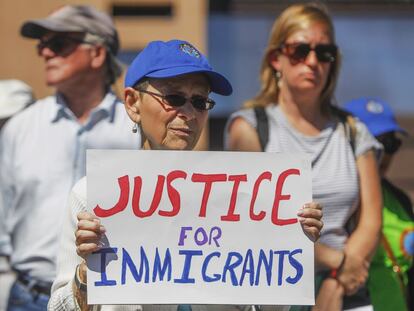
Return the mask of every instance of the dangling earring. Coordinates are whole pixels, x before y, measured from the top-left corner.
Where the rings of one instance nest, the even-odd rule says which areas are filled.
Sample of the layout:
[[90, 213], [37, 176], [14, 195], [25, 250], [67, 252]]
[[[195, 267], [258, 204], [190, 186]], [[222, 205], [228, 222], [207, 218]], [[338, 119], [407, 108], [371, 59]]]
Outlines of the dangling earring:
[[275, 76], [278, 81], [282, 78], [282, 73], [279, 71], [275, 71]]
[[278, 88], [280, 89], [282, 85], [282, 72], [280, 71], [275, 71], [276, 83]]
[[133, 128], [132, 126], [132, 131], [133, 133], [137, 133], [138, 131], [138, 123], [134, 123]]

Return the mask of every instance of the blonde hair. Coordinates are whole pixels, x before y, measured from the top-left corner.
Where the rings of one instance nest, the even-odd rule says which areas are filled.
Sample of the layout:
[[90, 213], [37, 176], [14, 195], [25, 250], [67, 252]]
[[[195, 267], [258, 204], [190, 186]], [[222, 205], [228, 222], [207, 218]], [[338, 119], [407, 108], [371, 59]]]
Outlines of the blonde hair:
[[[273, 25], [270, 35], [268, 44], [263, 57], [260, 74], [261, 85], [261, 89], [257, 95], [244, 103], [244, 107], [248, 108], [260, 106], [265, 106], [275, 102], [278, 98], [280, 90], [278, 84], [277, 71], [270, 65], [270, 57], [286, 40], [289, 37], [298, 31], [306, 28], [313, 24], [318, 23], [325, 26], [331, 42], [335, 44], [335, 40], [334, 27], [331, 19], [326, 9], [323, 5], [316, 3], [307, 3], [305, 4], [297, 4], [290, 6], [282, 12]], [[322, 111], [327, 111], [330, 107], [338, 76], [340, 67], [340, 57], [339, 52], [336, 60], [332, 63], [326, 84], [320, 96]]]

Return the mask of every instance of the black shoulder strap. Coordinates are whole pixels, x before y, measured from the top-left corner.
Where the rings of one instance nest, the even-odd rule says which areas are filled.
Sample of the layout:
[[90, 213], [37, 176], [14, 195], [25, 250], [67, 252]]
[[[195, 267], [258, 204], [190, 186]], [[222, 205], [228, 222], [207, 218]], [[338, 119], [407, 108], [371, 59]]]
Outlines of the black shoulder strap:
[[255, 107], [254, 110], [257, 122], [257, 127], [256, 129], [258, 134], [261, 147], [262, 151], [264, 151], [269, 139], [269, 124], [267, 115], [264, 107]]
[[357, 134], [355, 117], [351, 114], [348, 112], [335, 106], [331, 106], [331, 108], [334, 114], [338, 117], [340, 121], [343, 125], [345, 129], [348, 140], [352, 149], [354, 156], [355, 154], [356, 134]]

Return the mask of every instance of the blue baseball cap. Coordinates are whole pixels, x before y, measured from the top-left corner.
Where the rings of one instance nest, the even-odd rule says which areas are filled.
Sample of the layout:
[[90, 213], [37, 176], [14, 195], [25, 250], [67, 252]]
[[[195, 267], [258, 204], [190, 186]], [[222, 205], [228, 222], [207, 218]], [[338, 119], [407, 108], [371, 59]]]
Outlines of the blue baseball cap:
[[389, 104], [377, 98], [360, 98], [351, 101], [345, 104], [343, 108], [352, 114], [356, 117], [366, 125], [373, 136], [377, 136], [389, 132], [399, 132], [407, 135], [407, 132], [399, 126], [395, 118], [395, 116]]
[[180, 40], [172, 40], [167, 42], [161, 41], [152, 41], [137, 55], [127, 70], [125, 81], [125, 87], [132, 87], [144, 77], [155, 78], [167, 78], [192, 73], [204, 73], [209, 79], [211, 91], [218, 94], [227, 96], [232, 93], [232, 87], [229, 81], [222, 75], [214, 71], [210, 65], [206, 57], [188, 42]]

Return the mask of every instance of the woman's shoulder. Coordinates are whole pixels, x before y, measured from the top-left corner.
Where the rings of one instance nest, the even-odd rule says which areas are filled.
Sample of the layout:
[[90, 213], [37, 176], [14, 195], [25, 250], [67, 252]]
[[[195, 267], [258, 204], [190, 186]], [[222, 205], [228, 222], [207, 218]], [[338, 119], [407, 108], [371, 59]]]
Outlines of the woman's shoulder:
[[235, 119], [240, 118], [244, 119], [244, 120], [255, 128], [257, 126], [257, 122], [253, 108], [244, 108], [246, 109], [241, 109], [232, 113], [229, 118], [227, 122], [227, 124], [228, 124], [232, 123]]
[[232, 113], [229, 118], [228, 120], [228, 124], [232, 122], [237, 118], [241, 118], [243, 119], [248, 123], [255, 128], [257, 128], [257, 115], [262, 111], [264, 112], [263, 116], [267, 117], [269, 119], [273, 118], [275, 114], [277, 111], [276, 107], [278, 105], [270, 104], [266, 106], [261, 106], [248, 108], [244, 108]]

